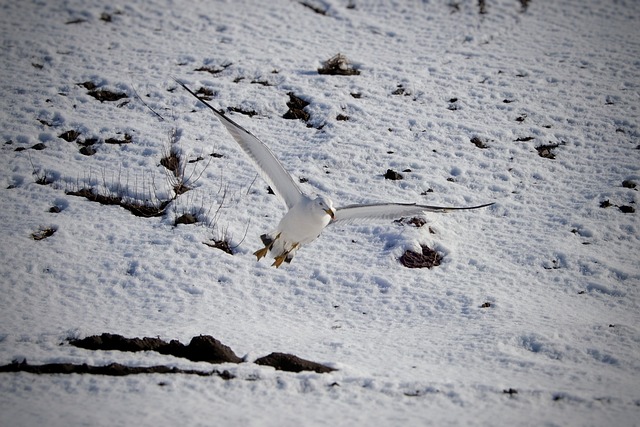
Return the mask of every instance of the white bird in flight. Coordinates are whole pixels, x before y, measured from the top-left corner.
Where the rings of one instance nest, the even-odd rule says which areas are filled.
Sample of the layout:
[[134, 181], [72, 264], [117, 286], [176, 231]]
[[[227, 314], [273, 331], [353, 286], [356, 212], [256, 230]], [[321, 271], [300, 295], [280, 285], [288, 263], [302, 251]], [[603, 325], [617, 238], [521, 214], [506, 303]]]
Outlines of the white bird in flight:
[[415, 204], [393, 203], [358, 204], [341, 207], [334, 207], [332, 200], [322, 195], [308, 195], [303, 192], [266, 144], [198, 96], [181, 82], [175, 79], [178, 84], [210, 109], [252, 161], [259, 174], [271, 188], [284, 202], [288, 210], [273, 232], [261, 235], [261, 240], [265, 246], [254, 253], [258, 261], [270, 253], [274, 258], [273, 266], [278, 267], [284, 262], [290, 263], [298, 248], [316, 239], [327, 225], [359, 219], [390, 219], [427, 212], [444, 212], [454, 210], [466, 210], [482, 208], [494, 204], [490, 203], [468, 207], [446, 207]]

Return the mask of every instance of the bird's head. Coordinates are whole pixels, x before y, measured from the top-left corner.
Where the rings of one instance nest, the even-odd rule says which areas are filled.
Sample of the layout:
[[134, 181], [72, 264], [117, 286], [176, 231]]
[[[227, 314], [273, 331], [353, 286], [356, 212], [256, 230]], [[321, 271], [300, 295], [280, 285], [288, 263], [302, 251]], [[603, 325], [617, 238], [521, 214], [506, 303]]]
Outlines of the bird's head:
[[330, 216], [332, 220], [335, 219], [335, 210], [333, 207], [333, 202], [328, 197], [322, 196], [318, 196], [314, 201], [317, 207], [318, 206], [323, 211]]

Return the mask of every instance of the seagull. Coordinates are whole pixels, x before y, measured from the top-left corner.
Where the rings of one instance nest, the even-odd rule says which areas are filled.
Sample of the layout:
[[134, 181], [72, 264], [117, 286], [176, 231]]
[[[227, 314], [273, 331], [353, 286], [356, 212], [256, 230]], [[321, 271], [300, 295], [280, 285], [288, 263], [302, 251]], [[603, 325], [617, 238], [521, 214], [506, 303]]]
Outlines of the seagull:
[[218, 110], [197, 95], [178, 79], [173, 79], [183, 88], [211, 110], [251, 160], [259, 174], [276, 194], [282, 199], [288, 210], [274, 231], [260, 236], [264, 247], [254, 252], [258, 261], [269, 254], [275, 259], [272, 266], [279, 267], [285, 262], [290, 263], [297, 250], [316, 239], [329, 224], [344, 223], [360, 219], [391, 219], [428, 212], [444, 212], [456, 210], [469, 210], [482, 208], [495, 204], [491, 203], [467, 207], [447, 207], [423, 205], [412, 203], [389, 203], [357, 204], [340, 207], [335, 207], [331, 199], [322, 195], [306, 195], [266, 144], [251, 133], [225, 115], [222, 110]]

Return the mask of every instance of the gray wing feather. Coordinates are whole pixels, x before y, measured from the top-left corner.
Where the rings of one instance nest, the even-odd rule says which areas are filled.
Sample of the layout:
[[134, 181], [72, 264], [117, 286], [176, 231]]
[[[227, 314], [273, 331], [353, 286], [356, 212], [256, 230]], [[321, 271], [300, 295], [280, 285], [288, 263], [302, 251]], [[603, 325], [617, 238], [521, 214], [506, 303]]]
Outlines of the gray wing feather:
[[468, 210], [477, 209], [493, 205], [495, 203], [491, 203], [467, 207], [450, 207], [397, 203], [377, 203], [379, 204], [351, 205], [336, 209], [335, 219], [332, 223], [348, 222], [360, 219], [394, 219], [409, 215], [415, 215], [427, 212], [445, 212], [457, 210]]
[[261, 176], [278, 196], [282, 198], [288, 208], [290, 208], [298, 202], [302, 194], [300, 189], [293, 179], [273, 153], [265, 144], [252, 134], [205, 101], [199, 97], [185, 85], [176, 79], [173, 79], [187, 91], [211, 110], [243, 150], [253, 162], [256, 169]]

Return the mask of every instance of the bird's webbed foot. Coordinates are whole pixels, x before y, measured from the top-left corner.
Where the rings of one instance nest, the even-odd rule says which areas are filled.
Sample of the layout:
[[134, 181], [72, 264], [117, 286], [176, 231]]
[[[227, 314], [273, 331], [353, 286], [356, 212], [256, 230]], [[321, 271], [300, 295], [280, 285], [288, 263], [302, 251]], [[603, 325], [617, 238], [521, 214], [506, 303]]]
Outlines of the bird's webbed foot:
[[272, 248], [276, 241], [280, 236], [280, 232], [274, 239], [268, 234], [264, 234], [260, 236], [261, 239], [265, 247], [258, 250], [253, 253], [257, 258], [258, 262], [261, 258], [265, 257]]
[[293, 257], [295, 252], [298, 248], [300, 243], [296, 243], [292, 245], [292, 247], [288, 250], [284, 251], [283, 253], [279, 255], [274, 258], [274, 263], [271, 265], [277, 268], [284, 262], [289, 263], [290, 263]]

